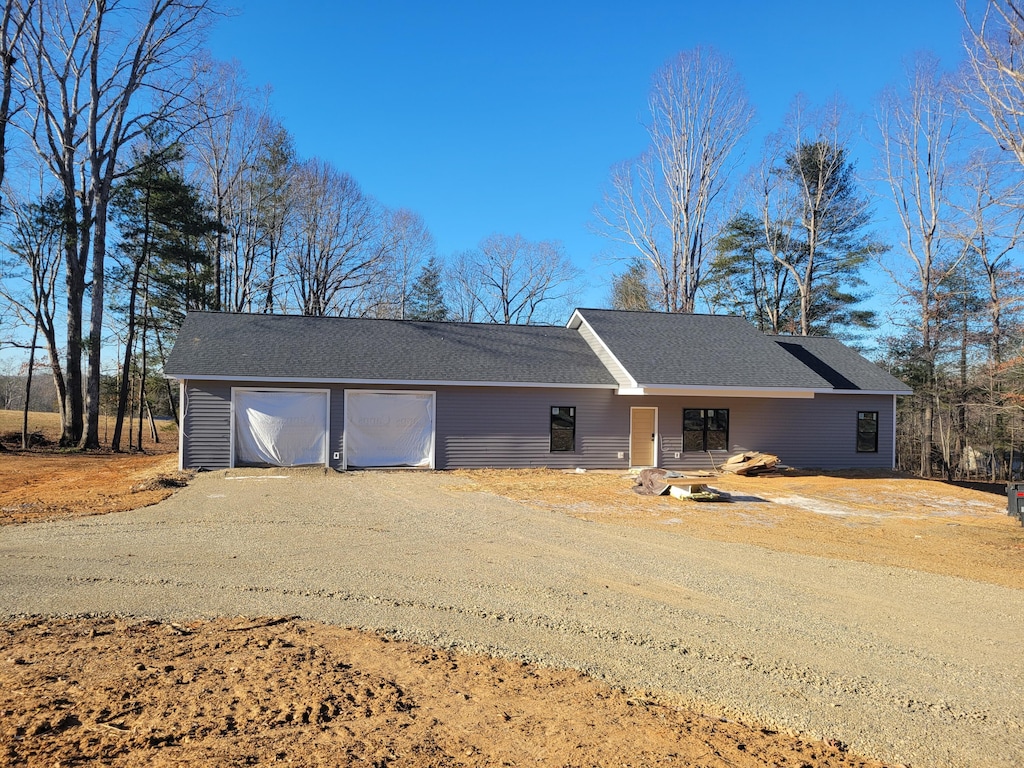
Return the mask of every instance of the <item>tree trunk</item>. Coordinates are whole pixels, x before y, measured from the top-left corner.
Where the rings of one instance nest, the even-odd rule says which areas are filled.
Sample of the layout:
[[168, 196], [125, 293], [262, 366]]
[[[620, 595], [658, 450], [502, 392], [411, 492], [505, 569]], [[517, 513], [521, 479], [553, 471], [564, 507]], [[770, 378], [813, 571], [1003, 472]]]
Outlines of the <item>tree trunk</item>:
[[111, 440], [111, 449], [119, 453], [124, 419], [129, 397], [129, 380], [135, 333], [135, 311], [138, 282], [142, 263], [137, 261], [134, 269], [130, 292], [128, 316], [128, 323], [122, 369], [118, 390], [117, 411], [113, 436]]
[[40, 321], [39, 313], [37, 308], [30, 349], [25, 387], [21, 444], [22, 450], [28, 450], [29, 446], [28, 431], [28, 419], [30, 407], [30, 401], [36, 346]]

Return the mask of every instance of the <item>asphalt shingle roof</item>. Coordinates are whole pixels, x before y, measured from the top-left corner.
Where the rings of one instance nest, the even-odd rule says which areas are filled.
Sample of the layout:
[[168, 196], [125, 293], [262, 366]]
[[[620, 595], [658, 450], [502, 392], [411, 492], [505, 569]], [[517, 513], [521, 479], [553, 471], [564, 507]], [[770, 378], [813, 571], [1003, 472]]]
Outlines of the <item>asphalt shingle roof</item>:
[[576, 331], [561, 327], [422, 322], [351, 318], [193, 312], [188, 314], [165, 366], [166, 374], [182, 378], [239, 378], [408, 381], [437, 381], [537, 383], [615, 386], [615, 380]]
[[581, 309], [579, 313], [641, 387], [669, 386], [827, 389], [833, 385], [741, 317]]
[[910, 387], [838, 340], [832, 338], [816, 337], [776, 336], [771, 338], [783, 349], [824, 378], [837, 390], [849, 390], [912, 393]]
[[[616, 380], [575, 328], [274, 315], [191, 312], [186, 318], [164, 370], [170, 377], [196, 378], [328, 381], [464, 382], [616, 387]], [[831, 338], [764, 335], [740, 317], [582, 309], [577, 311], [641, 387], [722, 387], [911, 393], [910, 388], [842, 343]]]

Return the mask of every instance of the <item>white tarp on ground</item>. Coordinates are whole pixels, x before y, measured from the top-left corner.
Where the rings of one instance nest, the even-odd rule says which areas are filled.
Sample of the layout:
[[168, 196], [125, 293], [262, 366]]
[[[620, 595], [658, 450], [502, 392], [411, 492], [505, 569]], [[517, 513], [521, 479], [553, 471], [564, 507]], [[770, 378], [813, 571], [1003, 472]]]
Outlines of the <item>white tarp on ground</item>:
[[327, 392], [236, 391], [234, 397], [235, 427], [235, 451], [237, 464], [267, 464], [279, 466], [293, 466], [325, 463], [327, 436]]
[[434, 424], [433, 392], [418, 393], [400, 392], [391, 393], [350, 391], [346, 392], [345, 419], [345, 439], [346, 465], [357, 467], [392, 467], [397, 466], [430, 467], [432, 463]]

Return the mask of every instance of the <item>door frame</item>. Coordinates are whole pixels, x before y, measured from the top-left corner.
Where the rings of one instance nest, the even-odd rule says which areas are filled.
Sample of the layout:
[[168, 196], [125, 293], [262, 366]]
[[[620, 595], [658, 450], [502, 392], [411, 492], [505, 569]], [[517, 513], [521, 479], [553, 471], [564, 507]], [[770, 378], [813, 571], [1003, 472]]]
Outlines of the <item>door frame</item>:
[[[659, 415], [657, 406], [632, 406], [630, 408], [629, 463], [630, 468], [639, 467], [658, 467], [658, 437]], [[652, 463], [649, 465], [645, 464], [641, 465], [635, 464], [633, 460], [633, 442], [634, 410], [649, 410], [654, 412], [654, 416], [653, 433], [651, 441], [651, 449]]]

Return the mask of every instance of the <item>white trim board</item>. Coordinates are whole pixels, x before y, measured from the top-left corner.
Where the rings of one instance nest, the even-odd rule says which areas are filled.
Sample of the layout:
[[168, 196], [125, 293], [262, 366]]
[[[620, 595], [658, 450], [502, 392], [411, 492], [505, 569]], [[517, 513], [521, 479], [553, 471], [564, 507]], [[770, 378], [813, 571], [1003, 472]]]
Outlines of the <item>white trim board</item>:
[[371, 386], [439, 387], [438, 386], [527, 388], [578, 389], [592, 389], [615, 390], [619, 385], [615, 383], [599, 384], [534, 382], [455, 381], [427, 380], [398, 380], [339, 378], [308, 378], [217, 375], [166, 374], [167, 378], [193, 382], [205, 381], [214, 382], [239, 382], [252, 385], [267, 384], [327, 384]]

